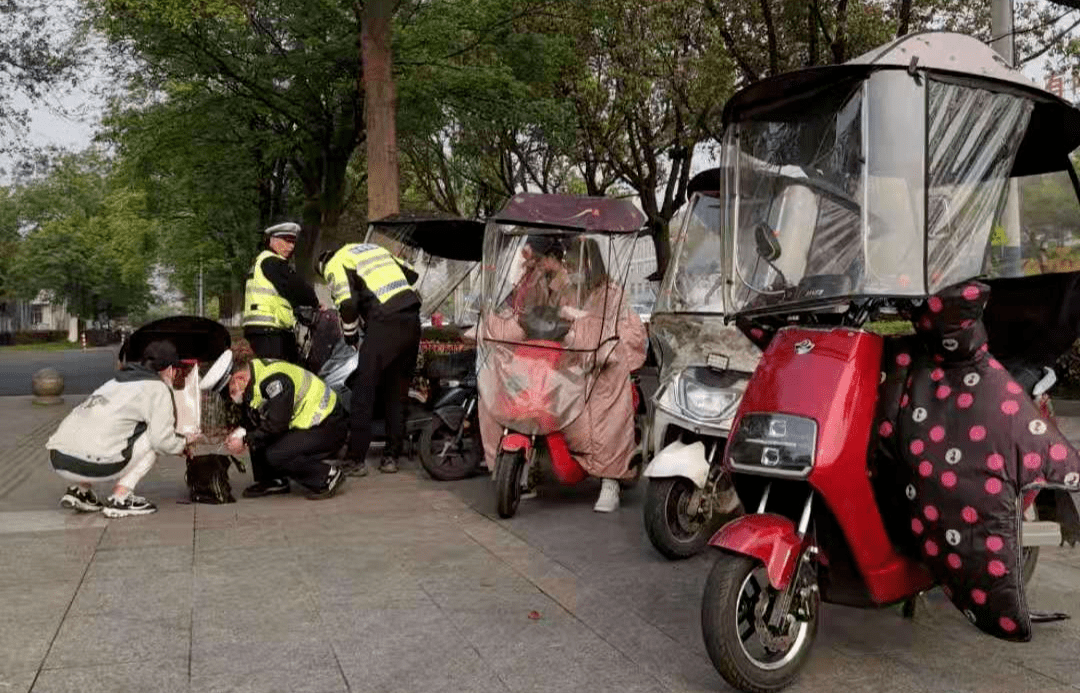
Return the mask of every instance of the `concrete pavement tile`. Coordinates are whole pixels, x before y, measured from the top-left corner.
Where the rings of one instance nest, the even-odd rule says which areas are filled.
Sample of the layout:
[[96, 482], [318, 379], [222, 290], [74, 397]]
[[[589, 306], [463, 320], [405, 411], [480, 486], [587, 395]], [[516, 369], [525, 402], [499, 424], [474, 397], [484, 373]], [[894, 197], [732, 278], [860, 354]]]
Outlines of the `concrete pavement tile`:
[[43, 670], [33, 688], [34, 693], [83, 693], [87, 691], [107, 691], [114, 693], [188, 693], [187, 657], [119, 664]]
[[0, 689], [7, 693], [29, 693], [32, 685], [37, 674], [36, 670], [6, 675], [0, 671]]
[[139, 548], [129, 548], [102, 550], [97, 551], [87, 573], [87, 579], [106, 578], [141, 575], [148, 576], [171, 572], [191, 573], [193, 548], [189, 546], [162, 546]]
[[4, 619], [11, 622], [45, 620], [61, 617], [71, 603], [79, 584], [78, 580], [54, 581], [41, 581], [29, 580], [20, 584], [0, 585], [0, 603]]
[[195, 546], [197, 552], [265, 547], [270, 548], [288, 546], [288, 541], [282, 527], [274, 523], [245, 523], [225, 527], [203, 528], [196, 531]]
[[193, 530], [190, 520], [185, 524], [171, 524], [149, 526], [144, 524], [131, 524], [125, 525], [118, 522], [109, 524], [98, 549], [127, 549], [153, 547], [190, 547], [193, 542]]
[[208, 572], [223, 571], [227, 573], [240, 572], [256, 567], [274, 567], [291, 566], [296, 564], [295, 552], [287, 544], [279, 545], [255, 547], [249, 547], [198, 552], [195, 557], [196, 572], [204, 571]]
[[[871, 693], [877, 691], [892, 693], [932, 693], [940, 690], [934, 683], [916, 675], [908, 668], [887, 656], [876, 656], [870, 655], [858, 657], [847, 656], [831, 648], [815, 643], [814, 649], [799, 677], [787, 691], [794, 693], [815, 693], [820, 691], [843, 690], [848, 693], [864, 692]], [[723, 682], [717, 672], [717, 681]]]
[[1033, 651], [1032, 643], [1020, 644], [1003, 643], [982, 635], [979, 646], [940, 640], [936, 649], [925, 648], [919, 651], [894, 651], [887, 654], [888, 658], [899, 663], [909, 671], [911, 677], [936, 690], [979, 693], [1006, 693], [1060, 687], [1063, 683], [1016, 664], [999, 654], [988, 656], [988, 652], [1007, 653], [1008, 658], [1016, 657], [1021, 650]]
[[173, 572], [156, 575], [118, 576], [88, 579], [80, 586], [70, 612], [74, 616], [88, 616], [100, 614], [112, 614], [120, 616], [128, 614], [140, 614], [169, 617], [189, 617], [192, 607], [192, 577], [190, 573]]
[[[0, 535], [14, 533], [56, 531], [81, 531], [94, 530], [100, 533], [108, 521], [99, 513], [76, 513], [61, 509], [53, 510], [27, 510], [0, 512]], [[58, 501], [62, 493], [57, 496]]]
[[190, 617], [159, 617], [151, 612], [124, 616], [111, 615], [79, 616], [67, 616], [45, 662], [45, 668], [66, 668], [84, 666], [89, 663], [100, 664], [118, 664], [139, 662], [186, 653], [190, 643]]
[[228, 639], [195, 638], [192, 643], [191, 670], [193, 690], [202, 690], [211, 680], [224, 678], [234, 680], [243, 679], [249, 676], [301, 667], [317, 672], [337, 673], [337, 664], [329, 642], [320, 637], [316, 638], [289, 637], [284, 634], [268, 637], [255, 630], [245, 634], [237, 634]]
[[193, 600], [196, 612], [221, 608], [226, 605], [248, 608], [265, 608], [269, 605], [281, 604], [286, 605], [307, 603], [310, 597], [297, 569], [290, 570], [274, 567], [262, 571], [248, 570], [231, 573], [216, 572], [212, 573], [197, 572], [193, 588]]
[[190, 693], [344, 693], [349, 689], [335, 662], [326, 662], [324, 666], [311, 666], [307, 661], [300, 661], [278, 668], [267, 668], [254, 671], [207, 674], [193, 672]]
[[426, 609], [370, 610], [340, 615], [343, 623], [331, 637], [352, 691], [450, 692], [463, 691], [506, 691], [495, 672], [457, 632], [436, 607]]
[[63, 613], [61, 612], [52, 617], [39, 620], [16, 619], [5, 616], [0, 617], [0, 678], [28, 671], [36, 671], [41, 665], [49, 649], [49, 645], [56, 633]]

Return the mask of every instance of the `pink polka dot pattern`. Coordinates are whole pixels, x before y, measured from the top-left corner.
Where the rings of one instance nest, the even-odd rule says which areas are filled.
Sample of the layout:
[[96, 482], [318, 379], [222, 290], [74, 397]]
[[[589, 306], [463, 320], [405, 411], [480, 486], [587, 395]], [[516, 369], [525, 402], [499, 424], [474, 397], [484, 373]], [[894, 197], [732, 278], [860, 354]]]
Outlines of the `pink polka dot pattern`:
[[991, 358], [987, 361], [990, 367], [996, 370], [1004, 370], [1004, 368], [1000, 362], [993, 358]]
[[913, 534], [917, 536], [922, 534], [924, 530], [924, 526], [921, 520], [917, 518], [913, 518], [911, 522], [911, 526]]
[[951, 389], [947, 386], [943, 385], [938, 387], [935, 393], [937, 399], [942, 400], [948, 398], [951, 393]]
[[897, 355], [896, 359], [896, 363], [901, 367], [905, 367], [911, 364], [911, 359], [910, 354], [902, 353]]
[[913, 455], [921, 455], [925, 448], [925, 444], [920, 439], [915, 439], [910, 442], [909, 449]]
[[986, 464], [989, 469], [995, 471], [1001, 471], [1004, 467], [1005, 461], [1003, 455], [996, 453], [992, 453], [987, 457]]
[[939, 552], [939, 548], [936, 542], [932, 540], [927, 540], [924, 545], [924, 550], [927, 555], [931, 557], [936, 557]]
[[892, 423], [888, 421], [883, 421], [880, 425], [878, 431], [880, 436], [884, 438], [891, 436], [894, 429]]
[[1001, 403], [1000, 408], [1005, 415], [1011, 416], [1016, 414], [1020, 408], [1019, 403], [1014, 400], [1006, 400]]
[[990, 561], [987, 566], [987, 570], [990, 575], [997, 578], [1003, 577], [1008, 572], [1005, 565], [1002, 561], [996, 559]]
[[1068, 456], [1068, 449], [1064, 444], [1056, 443], [1050, 447], [1050, 458], [1056, 462], [1064, 461]]
[[961, 512], [962, 519], [969, 524], [973, 524], [977, 523], [979, 518], [978, 513], [972, 506], [965, 506]]
[[969, 437], [972, 442], [979, 442], [985, 439], [987, 433], [986, 428], [980, 425], [974, 425], [969, 431]]
[[923, 460], [919, 465], [918, 469], [920, 476], [925, 477], [930, 477], [933, 473], [933, 466], [928, 460]]
[[993, 535], [986, 538], [986, 548], [993, 553], [999, 552], [1004, 546], [1004, 540], [999, 536]]
[[981, 606], [986, 604], [987, 599], [987, 595], [985, 591], [976, 588], [971, 590], [971, 598], [973, 602], [977, 605]]
[[930, 438], [933, 442], [938, 443], [944, 440], [945, 435], [945, 431], [944, 427], [940, 425], [935, 425], [937, 426], [932, 427], [929, 433]]
[[947, 557], [947, 562], [949, 567], [955, 570], [959, 570], [962, 566], [962, 561], [959, 555], [954, 553], [950, 553]]
[[990, 478], [985, 483], [984, 487], [987, 493], [991, 495], [997, 495], [1002, 491], [1003, 485], [1000, 479], [994, 478]]
[[1006, 388], [1009, 393], [1014, 395], [1018, 395], [1023, 393], [1023, 388], [1018, 384], [1014, 381], [1007, 382]]
[[937, 508], [931, 505], [924, 506], [923, 512], [924, 516], [927, 520], [932, 522], [938, 520], [939, 516]]
[[952, 489], [956, 487], [957, 483], [957, 475], [951, 471], [946, 471], [941, 476], [941, 482], [942, 486], [948, 489]]
[[942, 299], [936, 296], [933, 296], [928, 299], [928, 306], [931, 312], [936, 313], [940, 313], [943, 307]]
[[1006, 616], [1001, 616], [998, 621], [999, 625], [1003, 631], [1011, 634], [1017, 630], [1017, 625], [1014, 620]]
[[963, 393], [958, 396], [956, 404], [959, 409], [967, 409], [971, 407], [974, 402], [974, 397], [969, 393]]
[[1026, 469], [1032, 470], [1036, 470], [1040, 468], [1042, 464], [1042, 457], [1038, 453], [1032, 452], [1024, 454], [1023, 460], [1023, 464]]
[[938, 382], [942, 380], [945, 374], [943, 369], [939, 368], [935, 368], [931, 374], [931, 381]]
[[973, 301], [977, 300], [980, 296], [980, 290], [976, 286], [970, 285], [963, 289], [962, 294], [965, 299], [969, 301]]

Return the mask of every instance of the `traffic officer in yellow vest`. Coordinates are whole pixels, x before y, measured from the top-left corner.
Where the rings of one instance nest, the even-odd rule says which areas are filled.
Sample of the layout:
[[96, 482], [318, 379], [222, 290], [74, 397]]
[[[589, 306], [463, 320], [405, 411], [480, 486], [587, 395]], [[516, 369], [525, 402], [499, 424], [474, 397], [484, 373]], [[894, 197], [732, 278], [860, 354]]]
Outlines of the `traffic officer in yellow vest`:
[[320, 305], [312, 285], [300, 277], [288, 263], [301, 227], [297, 223], [287, 222], [269, 227], [264, 232], [268, 245], [256, 258], [246, 284], [242, 323], [245, 337], [258, 357], [279, 359], [298, 364], [299, 360], [294, 330], [298, 314], [306, 325]]
[[243, 407], [244, 426], [233, 431], [226, 440], [226, 449], [233, 454], [242, 454], [246, 448], [250, 450], [254, 483], [243, 491], [243, 496], [251, 498], [290, 492], [290, 478], [308, 490], [308, 499], [319, 500], [334, 496], [343, 481], [343, 472], [330, 461], [343, 448], [348, 432], [348, 418], [335, 393], [319, 378], [298, 366], [283, 361], [254, 358], [250, 350], [241, 344], [223, 353], [200, 381], [201, 389], [217, 391]]
[[359, 322], [363, 320], [364, 338], [359, 348], [357, 368], [348, 381], [351, 391], [348, 475], [366, 475], [365, 457], [370, 446], [372, 422], [376, 398], [381, 398], [385, 408], [387, 439], [379, 471], [390, 474], [397, 471], [396, 458], [402, 453], [405, 430], [405, 398], [415, 370], [421, 333], [419, 315], [421, 300], [413, 286], [419, 276], [409, 263], [393, 255], [383, 247], [373, 244], [348, 244], [335, 251], [326, 251], [318, 257], [318, 273], [329, 283], [332, 299], [339, 312], [345, 341], [355, 346], [359, 340]]

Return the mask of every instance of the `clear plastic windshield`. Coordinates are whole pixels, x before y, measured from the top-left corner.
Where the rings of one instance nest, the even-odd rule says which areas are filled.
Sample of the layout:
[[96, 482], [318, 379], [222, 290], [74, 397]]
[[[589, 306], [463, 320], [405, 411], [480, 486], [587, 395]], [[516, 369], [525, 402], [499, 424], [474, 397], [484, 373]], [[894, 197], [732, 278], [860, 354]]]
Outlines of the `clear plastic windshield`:
[[[391, 227], [372, 228], [366, 242], [379, 244], [413, 265], [419, 275], [416, 287], [422, 301], [421, 316], [426, 318], [437, 312], [456, 319], [459, 313], [466, 321], [469, 316], [468, 306], [464, 303], [467, 295], [455, 296], [455, 291], [476, 267], [477, 263], [449, 259], [432, 255], [421, 249], [405, 242], [405, 238], [412, 228], [408, 226], [401, 226], [400, 231]], [[467, 322], [455, 324], [473, 324]]]
[[674, 252], [664, 277], [654, 309], [654, 313], [706, 313], [723, 315], [724, 311], [724, 271], [721, 225], [722, 201], [713, 195], [697, 194], [692, 198], [675, 240]]
[[858, 296], [920, 296], [980, 274], [994, 222], [1002, 211], [1009, 171], [1030, 117], [1032, 102], [1019, 96], [939, 81], [897, 70], [875, 72], [864, 82], [839, 85], [818, 98], [818, 108], [780, 109], [730, 127], [725, 141], [723, 226], [734, 252], [730, 281], [733, 312], [764, 310]]
[[636, 237], [632, 234], [592, 234], [557, 232], [491, 223], [485, 238], [482, 305], [478, 334], [480, 366], [478, 377], [480, 395], [500, 423], [521, 432], [541, 434], [559, 430], [575, 420], [584, 408], [597, 372], [612, 355], [621, 322], [629, 307], [623, 291]]

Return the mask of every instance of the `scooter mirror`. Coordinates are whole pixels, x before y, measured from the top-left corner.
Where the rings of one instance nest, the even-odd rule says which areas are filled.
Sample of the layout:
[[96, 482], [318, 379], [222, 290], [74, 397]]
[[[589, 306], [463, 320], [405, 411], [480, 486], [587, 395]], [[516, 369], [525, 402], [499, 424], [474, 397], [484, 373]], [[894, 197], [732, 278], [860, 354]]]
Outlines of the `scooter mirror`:
[[778, 240], [766, 222], [760, 222], [755, 228], [755, 240], [758, 254], [764, 259], [769, 262], [773, 262], [781, 257], [781, 248]]

